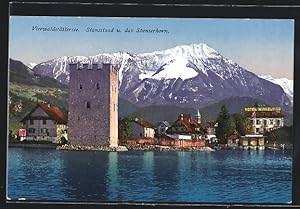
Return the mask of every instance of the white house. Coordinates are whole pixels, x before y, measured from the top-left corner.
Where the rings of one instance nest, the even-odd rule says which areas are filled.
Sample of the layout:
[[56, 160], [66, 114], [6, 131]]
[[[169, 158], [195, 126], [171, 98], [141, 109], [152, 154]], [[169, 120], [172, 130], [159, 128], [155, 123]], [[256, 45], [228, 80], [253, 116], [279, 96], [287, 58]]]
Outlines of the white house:
[[135, 119], [131, 121], [132, 127], [132, 133], [131, 137], [132, 139], [149, 138], [154, 138], [154, 133], [155, 133], [153, 125], [147, 121], [141, 119], [135, 118]]

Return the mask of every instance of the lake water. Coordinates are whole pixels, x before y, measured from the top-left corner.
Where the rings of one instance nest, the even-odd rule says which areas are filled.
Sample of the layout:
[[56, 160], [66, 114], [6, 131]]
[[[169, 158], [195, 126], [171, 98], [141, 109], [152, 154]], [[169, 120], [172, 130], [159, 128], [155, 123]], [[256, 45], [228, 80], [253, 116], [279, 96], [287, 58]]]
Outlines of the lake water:
[[217, 203], [288, 203], [292, 198], [292, 156], [290, 151], [279, 151], [267, 150], [263, 151], [239, 150], [224, 150], [213, 152], [179, 152], [165, 151], [161, 152], [155, 151], [102, 152], [84, 151], [67, 151], [48, 149], [34, 149], [8, 148], [8, 196], [13, 200], [24, 197], [28, 200], [77, 201], [118, 201], [151, 202], [176, 202]]

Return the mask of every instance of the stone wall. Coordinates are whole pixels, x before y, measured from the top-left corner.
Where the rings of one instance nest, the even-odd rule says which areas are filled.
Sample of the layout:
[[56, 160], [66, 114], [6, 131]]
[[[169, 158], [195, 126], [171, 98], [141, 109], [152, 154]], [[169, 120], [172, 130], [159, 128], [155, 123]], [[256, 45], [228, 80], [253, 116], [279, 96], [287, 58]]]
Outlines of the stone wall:
[[155, 143], [155, 142], [154, 138], [142, 138], [138, 139], [135, 139], [127, 140], [127, 144], [130, 145], [134, 145], [138, 144], [143, 145], [154, 145]]
[[177, 139], [161, 138], [159, 144], [162, 146], [169, 146], [186, 148], [191, 147], [205, 147], [206, 145], [206, 144], [205, 140], [181, 140]]
[[28, 141], [46, 141], [54, 143], [59, 143], [59, 139], [57, 137], [41, 136], [26, 136], [24, 139]]

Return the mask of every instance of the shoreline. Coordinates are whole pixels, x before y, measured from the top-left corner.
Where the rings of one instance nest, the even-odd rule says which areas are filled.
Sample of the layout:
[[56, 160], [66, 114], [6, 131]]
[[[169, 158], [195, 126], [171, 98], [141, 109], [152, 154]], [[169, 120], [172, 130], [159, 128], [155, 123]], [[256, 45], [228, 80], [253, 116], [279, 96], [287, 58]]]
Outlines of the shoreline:
[[8, 147], [17, 148], [34, 148], [49, 149], [55, 149], [60, 145], [56, 144], [41, 144], [35, 143], [37, 144], [33, 143], [10, 143], [9, 142]]
[[215, 151], [215, 150], [209, 147], [202, 147], [196, 148], [197, 147], [186, 148], [179, 148], [167, 146], [153, 145], [124, 145], [116, 147], [100, 146], [89, 146], [61, 145], [63, 146], [59, 146], [55, 149], [60, 150], [66, 150], [85, 151], [118, 151], [116, 152], [125, 151]]
[[[207, 151], [212, 152], [210, 151], [231, 150], [246, 150], [240, 147], [213, 147], [208, 146], [202, 147], [188, 147], [184, 148], [167, 146], [155, 145], [121, 145], [117, 147], [101, 146], [85, 146], [71, 145], [65, 144], [65, 145], [50, 143], [9, 143], [7, 147], [18, 148], [34, 148], [63, 150], [84, 151], [104, 151], [112, 152], [135, 151]], [[283, 149], [281, 146], [265, 145], [265, 150], [272, 150], [274, 151], [279, 150], [292, 150], [294, 146], [290, 145], [286, 145]]]

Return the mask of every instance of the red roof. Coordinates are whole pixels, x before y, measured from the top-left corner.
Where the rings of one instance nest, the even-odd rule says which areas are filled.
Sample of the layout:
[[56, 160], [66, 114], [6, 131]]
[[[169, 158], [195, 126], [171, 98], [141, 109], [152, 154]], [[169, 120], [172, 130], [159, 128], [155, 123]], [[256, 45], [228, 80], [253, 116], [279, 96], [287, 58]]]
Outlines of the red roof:
[[[195, 119], [192, 119], [190, 115], [181, 114], [171, 127], [166, 131], [169, 133], [176, 133], [181, 134], [179, 133], [186, 134], [205, 134], [206, 132], [206, 131], [202, 126], [202, 125], [198, 123]], [[179, 130], [176, 130], [176, 128], [180, 128]], [[180, 129], [183, 128], [184, 128], [184, 130]]]
[[231, 135], [226, 139], [230, 140], [234, 140], [238, 138], [238, 135], [234, 134]]
[[150, 122], [140, 119], [136, 119], [131, 121], [134, 122], [141, 126], [145, 127], [146, 128], [155, 128], [154, 125], [153, 126]]
[[54, 105], [52, 105], [48, 103], [38, 103], [32, 110], [32, 111], [25, 116], [21, 121], [22, 122], [29, 119], [33, 119], [36, 118], [31, 116], [31, 115], [36, 109], [40, 107], [49, 117], [50, 118], [56, 121], [57, 123], [62, 124], [66, 124], [67, 122], [67, 118], [62, 110], [58, 107]]

